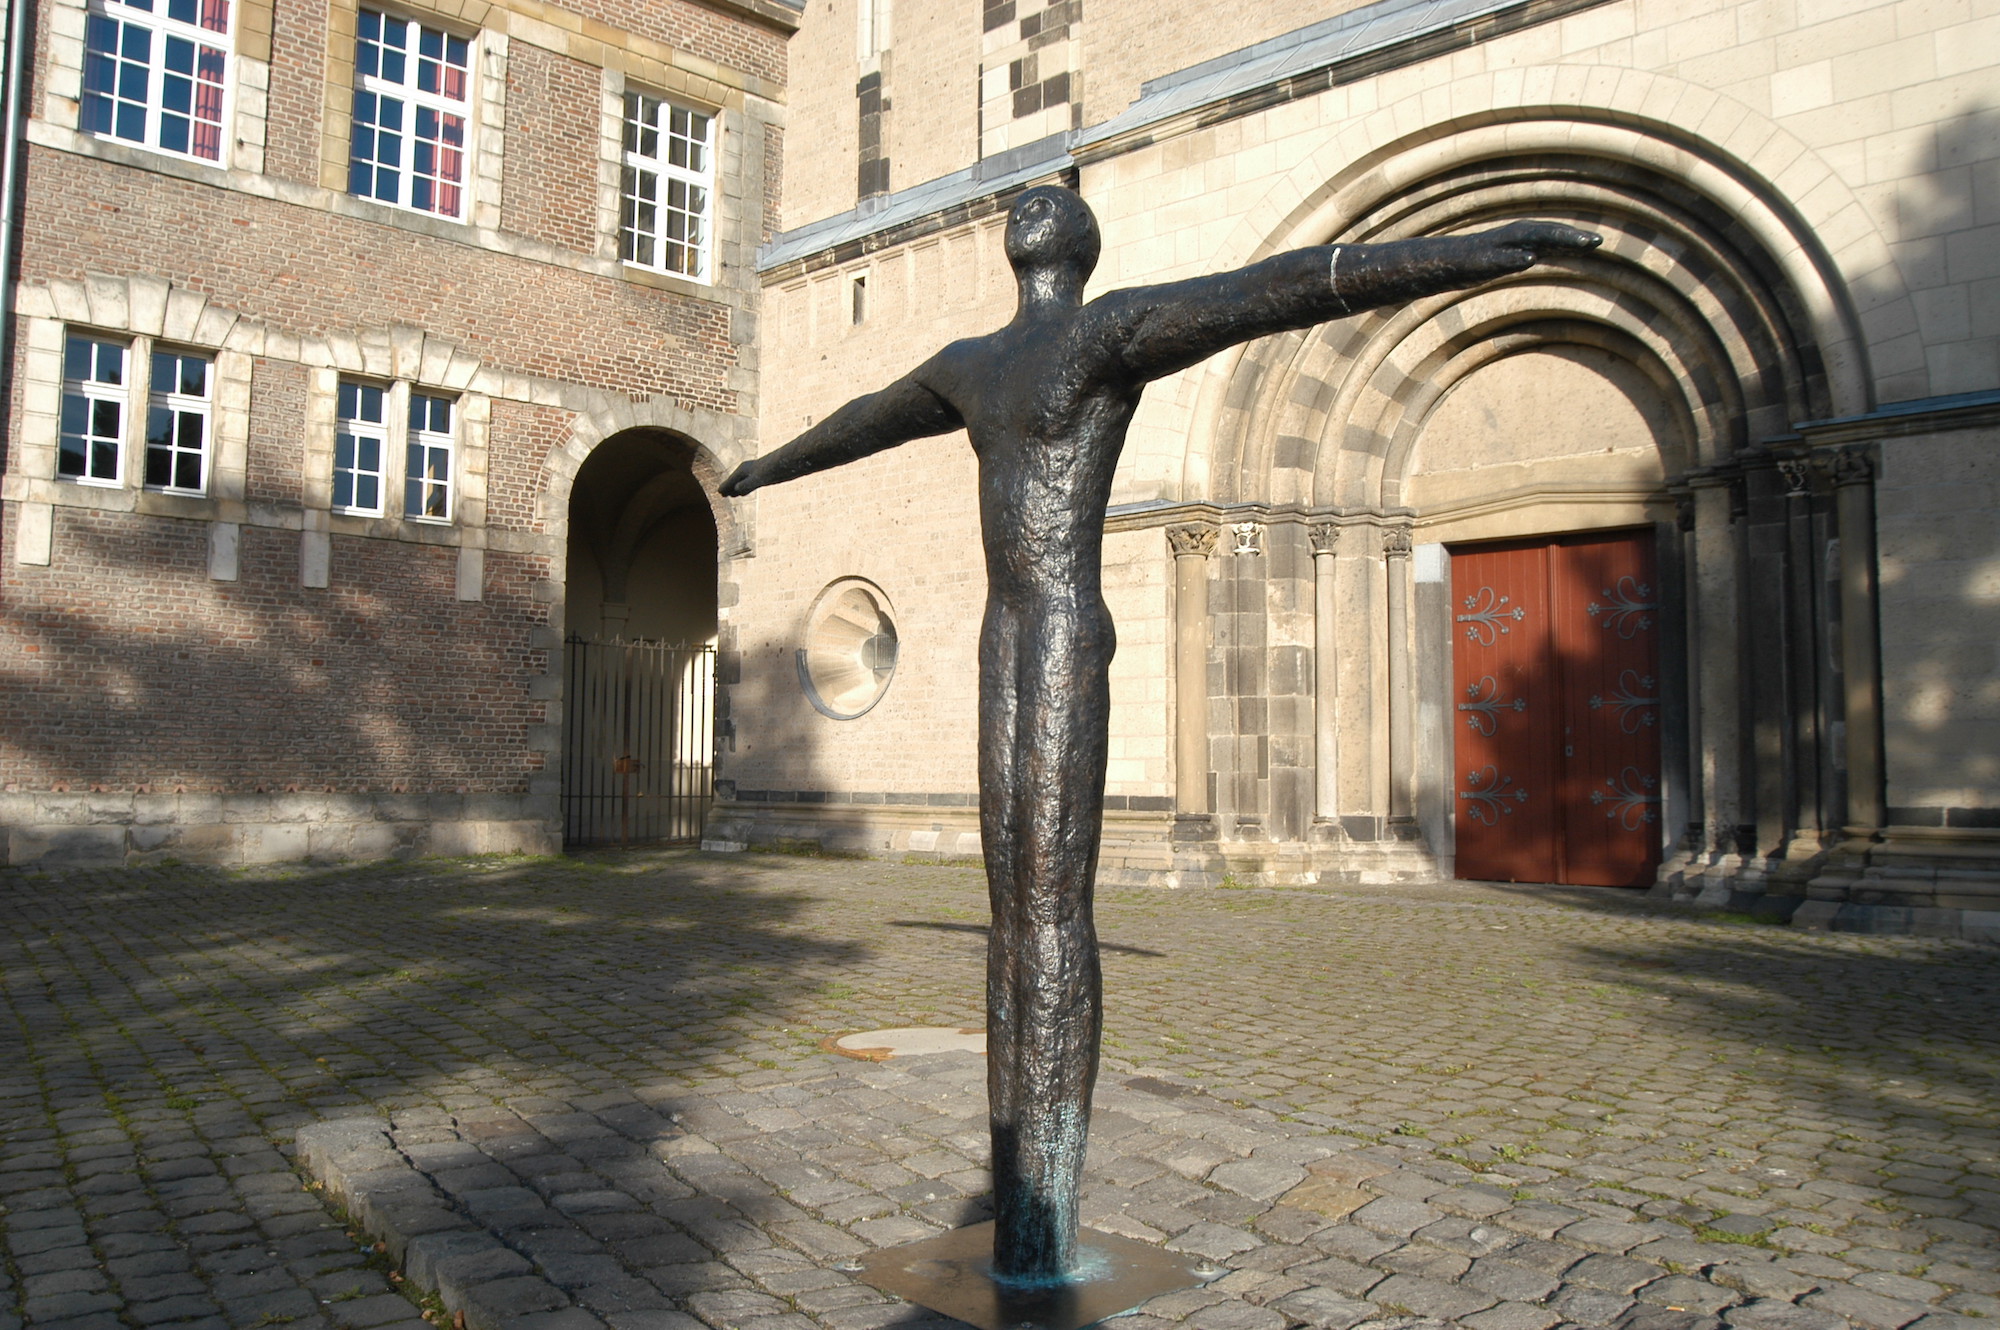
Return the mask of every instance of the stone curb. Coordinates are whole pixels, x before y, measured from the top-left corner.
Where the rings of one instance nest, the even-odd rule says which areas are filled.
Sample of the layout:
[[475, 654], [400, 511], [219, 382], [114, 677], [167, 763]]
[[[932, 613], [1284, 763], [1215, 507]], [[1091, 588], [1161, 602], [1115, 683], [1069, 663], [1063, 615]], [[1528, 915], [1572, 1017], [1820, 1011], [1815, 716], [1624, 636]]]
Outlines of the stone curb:
[[575, 1304], [553, 1284], [534, 1275], [529, 1262], [455, 1207], [449, 1198], [393, 1145], [383, 1123], [349, 1119], [307, 1125], [296, 1133], [299, 1162], [367, 1235], [384, 1244], [388, 1257], [418, 1291], [435, 1294], [450, 1312], [463, 1314], [467, 1330], [601, 1330], [607, 1322]]

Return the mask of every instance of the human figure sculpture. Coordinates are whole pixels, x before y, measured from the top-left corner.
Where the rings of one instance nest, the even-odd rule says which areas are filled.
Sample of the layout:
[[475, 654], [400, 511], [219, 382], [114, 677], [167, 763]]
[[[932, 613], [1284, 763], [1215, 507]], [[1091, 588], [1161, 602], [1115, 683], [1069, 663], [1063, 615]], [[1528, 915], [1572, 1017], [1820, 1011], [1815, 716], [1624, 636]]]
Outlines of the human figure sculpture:
[[741, 466], [721, 486], [729, 497], [854, 461], [909, 440], [966, 428], [979, 463], [982, 530], [989, 588], [981, 639], [978, 754], [981, 826], [993, 921], [988, 943], [988, 1075], [996, 1221], [992, 1273], [1002, 1282], [1054, 1282], [1070, 1278], [1077, 1265], [1078, 1198], [1102, 1023], [1100, 963], [1091, 910], [1106, 768], [1113, 623], [1101, 595], [1101, 533], [1116, 464], [1144, 386], [1246, 340], [1474, 284], [1596, 246], [1600, 237], [1555, 223], [1519, 222], [1483, 234], [1297, 249], [1227, 273], [1081, 298], [1102, 245], [1093, 213], [1074, 191], [1041, 186], [1024, 192], [1011, 208], [1004, 243], [1020, 292], [1016, 316], [998, 332], [954, 342], [883, 390], [850, 402], [788, 444]]

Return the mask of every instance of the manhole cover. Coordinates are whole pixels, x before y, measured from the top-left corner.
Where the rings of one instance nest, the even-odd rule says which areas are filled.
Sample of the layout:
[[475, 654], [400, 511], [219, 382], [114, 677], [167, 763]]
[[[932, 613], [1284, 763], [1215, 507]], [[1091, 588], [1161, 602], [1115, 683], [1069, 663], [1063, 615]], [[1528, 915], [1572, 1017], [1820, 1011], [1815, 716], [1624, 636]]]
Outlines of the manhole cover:
[[903, 1027], [862, 1032], [830, 1037], [820, 1044], [826, 1051], [861, 1060], [875, 1061], [955, 1051], [967, 1051], [985, 1055], [986, 1037], [984, 1030], [949, 1027]]

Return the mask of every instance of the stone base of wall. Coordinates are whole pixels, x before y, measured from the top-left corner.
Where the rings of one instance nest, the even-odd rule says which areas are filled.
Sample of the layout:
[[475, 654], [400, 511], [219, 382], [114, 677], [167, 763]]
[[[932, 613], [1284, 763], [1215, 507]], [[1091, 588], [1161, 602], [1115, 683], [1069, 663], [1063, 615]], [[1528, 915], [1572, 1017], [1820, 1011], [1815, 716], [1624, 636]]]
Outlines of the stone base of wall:
[[267, 794], [0, 793], [0, 862], [12, 866], [140, 866], [169, 860], [230, 866], [300, 861], [315, 862], [502, 853], [553, 854], [561, 850], [561, 830], [554, 796], [485, 794], [321, 794], [299, 793]]
[[1946, 937], [2000, 943], [2000, 833], [1975, 830], [1945, 831], [1928, 828], [1889, 828], [1880, 842], [1850, 842], [1812, 860], [1802, 871], [1730, 855], [1710, 863], [1670, 861], [1651, 895], [1698, 908], [1744, 913], [1801, 927], [1847, 932]]
[[[1242, 885], [1388, 884], [1438, 880], [1439, 863], [1416, 834], [1382, 841], [1354, 841], [1338, 828], [1327, 828], [1311, 842], [1272, 842], [1219, 838], [1213, 819], [1177, 819], [1171, 812], [1106, 810], [1100, 845], [1098, 881], [1101, 885], [1159, 887]], [[702, 848], [721, 851], [764, 850], [969, 861], [981, 859], [978, 813], [975, 808], [718, 801], [712, 808]]]

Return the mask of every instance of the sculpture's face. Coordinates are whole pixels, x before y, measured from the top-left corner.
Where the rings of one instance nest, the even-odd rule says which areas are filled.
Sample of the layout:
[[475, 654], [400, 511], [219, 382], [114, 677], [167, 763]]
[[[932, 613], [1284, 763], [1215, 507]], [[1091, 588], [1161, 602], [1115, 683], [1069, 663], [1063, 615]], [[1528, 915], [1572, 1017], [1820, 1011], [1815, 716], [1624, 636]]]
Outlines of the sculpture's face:
[[1073, 190], [1044, 185], [1022, 193], [1010, 211], [1004, 249], [1015, 270], [1057, 267], [1074, 268], [1079, 278], [1086, 278], [1096, 265], [1101, 249], [1101, 237], [1092, 211]]

